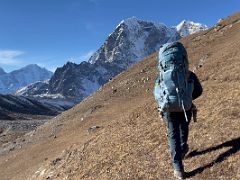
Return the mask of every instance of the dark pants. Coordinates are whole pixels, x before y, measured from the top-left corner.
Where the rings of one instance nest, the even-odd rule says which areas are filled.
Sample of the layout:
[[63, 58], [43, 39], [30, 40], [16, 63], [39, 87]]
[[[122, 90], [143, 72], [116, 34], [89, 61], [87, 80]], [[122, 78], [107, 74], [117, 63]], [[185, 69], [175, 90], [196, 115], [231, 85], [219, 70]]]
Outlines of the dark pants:
[[191, 118], [192, 114], [191, 111], [187, 111], [188, 123], [185, 118], [184, 113], [180, 112], [168, 113], [163, 113], [163, 117], [167, 124], [168, 132], [168, 138], [170, 149], [173, 166], [175, 170], [182, 170], [184, 169], [182, 161], [182, 152], [184, 152], [188, 147], [187, 141], [188, 139], [189, 125]]

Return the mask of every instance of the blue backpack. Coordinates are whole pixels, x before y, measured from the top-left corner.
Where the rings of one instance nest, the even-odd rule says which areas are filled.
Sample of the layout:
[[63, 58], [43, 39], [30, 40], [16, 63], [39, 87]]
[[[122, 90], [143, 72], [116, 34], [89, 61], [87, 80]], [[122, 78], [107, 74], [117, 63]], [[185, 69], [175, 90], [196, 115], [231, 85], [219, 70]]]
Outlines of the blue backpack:
[[189, 80], [189, 75], [187, 54], [186, 50], [183, 45], [179, 42], [174, 42], [172, 43], [168, 43], [164, 45], [160, 48], [159, 55], [158, 70], [159, 68], [159, 75], [155, 82], [154, 93], [155, 98], [158, 103], [161, 112], [184, 112], [187, 121], [186, 115], [186, 111], [190, 109], [192, 105], [193, 82]]

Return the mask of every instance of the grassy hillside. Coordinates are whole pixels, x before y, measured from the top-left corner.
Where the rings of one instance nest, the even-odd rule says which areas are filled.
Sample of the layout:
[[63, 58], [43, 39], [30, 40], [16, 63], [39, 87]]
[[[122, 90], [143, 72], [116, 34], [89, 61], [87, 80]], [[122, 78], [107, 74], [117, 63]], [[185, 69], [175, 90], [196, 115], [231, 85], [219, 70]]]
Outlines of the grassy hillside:
[[[157, 75], [156, 65], [157, 61], [157, 52], [118, 76], [80, 104], [60, 115], [34, 132], [27, 135], [23, 139], [19, 139], [16, 143], [24, 142], [22, 146], [4, 156], [0, 156], [0, 178], [5, 179], [85, 179], [172, 179], [172, 169], [167, 141], [165, 124], [158, 115], [157, 106], [152, 93], [154, 81]], [[184, 161], [185, 167], [190, 179], [240, 179], [240, 133], [239, 129], [240, 117], [240, 50], [240, 12], [224, 20], [209, 30], [181, 39], [188, 51], [191, 69], [195, 70], [203, 85], [204, 91], [203, 95], [195, 102], [199, 109], [198, 122], [191, 124], [189, 137], [190, 153]]]

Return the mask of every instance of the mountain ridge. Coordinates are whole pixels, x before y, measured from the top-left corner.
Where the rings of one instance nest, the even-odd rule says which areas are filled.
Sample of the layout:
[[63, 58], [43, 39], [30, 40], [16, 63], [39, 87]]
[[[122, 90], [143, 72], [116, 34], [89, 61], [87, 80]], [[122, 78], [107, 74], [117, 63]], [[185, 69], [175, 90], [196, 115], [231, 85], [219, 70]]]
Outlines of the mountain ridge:
[[11, 94], [15, 93], [16, 90], [37, 81], [49, 79], [52, 75], [53, 74], [52, 72], [35, 64], [30, 64], [26, 66], [17, 70], [15, 70], [9, 73], [6, 73], [0, 76], [0, 93], [3, 94]]
[[204, 30], [206, 30], [209, 28], [205, 25], [200, 23], [195, 23], [192, 21], [190, 21], [184, 20], [175, 27], [176, 29], [179, 33], [181, 37], [185, 37], [190, 34], [196, 33]]
[[71, 102], [76, 104], [94, 92], [116, 75], [125, 70], [145, 57], [157, 51], [162, 44], [180, 39], [180, 36], [176, 28], [168, 27], [164, 24], [141, 20], [134, 17], [121, 21], [115, 30], [111, 33], [101, 47], [90, 57], [88, 61], [79, 64], [67, 63], [62, 67], [57, 69], [48, 84], [44, 83], [39, 89], [39, 82], [36, 86], [32, 85], [20, 91], [16, 94], [27, 96], [34, 96], [39, 95], [44, 98], [44, 94], [60, 94]]

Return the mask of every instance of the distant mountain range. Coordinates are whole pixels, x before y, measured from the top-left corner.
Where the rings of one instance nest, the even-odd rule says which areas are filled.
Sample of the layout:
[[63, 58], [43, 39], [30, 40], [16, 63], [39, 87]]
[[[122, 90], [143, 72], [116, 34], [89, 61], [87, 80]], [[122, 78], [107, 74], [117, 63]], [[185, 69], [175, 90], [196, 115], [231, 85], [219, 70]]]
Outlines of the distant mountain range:
[[94, 92], [100, 87], [112, 78], [132, 65], [143, 59], [145, 57], [157, 51], [160, 47], [163, 44], [177, 40], [184, 36], [207, 29], [207, 27], [199, 23], [194, 23], [190, 21], [184, 21], [175, 27], [167, 27], [166, 25], [158, 23], [140, 20], [134, 17], [122, 21], [116, 28], [107, 38], [103, 45], [92, 55], [88, 62], [83, 62], [79, 64], [68, 62], [64, 66], [57, 69], [49, 81], [39, 82], [36, 83], [19, 90], [16, 94], [41, 99], [47, 98], [49, 100], [61, 99], [60, 97], [72, 103], [77, 103]]
[[6, 73], [0, 66], [0, 76], [6, 74]]
[[13, 71], [9, 73], [6, 73], [1, 67], [0, 70], [0, 94], [11, 94], [15, 93], [18, 89], [28, 85], [37, 81], [41, 81], [45, 80], [50, 79], [53, 74], [52, 72], [44, 68], [42, 68], [35, 64], [31, 64], [18, 70]]

